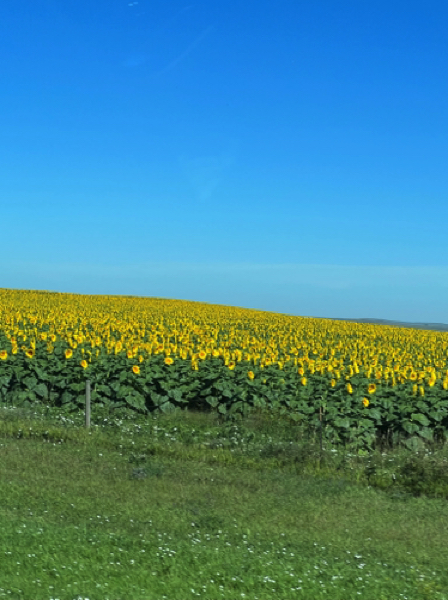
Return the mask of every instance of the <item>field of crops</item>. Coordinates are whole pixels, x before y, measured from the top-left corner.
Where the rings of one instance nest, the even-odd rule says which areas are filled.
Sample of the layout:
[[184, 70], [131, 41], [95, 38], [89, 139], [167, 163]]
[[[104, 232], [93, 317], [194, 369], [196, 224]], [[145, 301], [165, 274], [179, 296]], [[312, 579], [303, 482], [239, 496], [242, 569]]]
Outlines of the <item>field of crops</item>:
[[92, 391], [92, 411], [100, 405], [112, 410], [125, 407], [141, 413], [156, 411], [168, 412], [185, 408], [196, 410], [216, 410], [225, 418], [240, 418], [255, 409], [279, 411], [310, 431], [321, 431], [325, 439], [335, 444], [343, 443], [364, 453], [381, 439], [418, 449], [423, 443], [446, 440], [448, 429], [448, 333], [299, 317], [203, 303], [153, 298], [114, 296], [93, 296], [0, 289], [0, 403], [15, 406], [25, 406], [39, 403], [74, 410], [85, 409], [85, 380], [90, 379]]

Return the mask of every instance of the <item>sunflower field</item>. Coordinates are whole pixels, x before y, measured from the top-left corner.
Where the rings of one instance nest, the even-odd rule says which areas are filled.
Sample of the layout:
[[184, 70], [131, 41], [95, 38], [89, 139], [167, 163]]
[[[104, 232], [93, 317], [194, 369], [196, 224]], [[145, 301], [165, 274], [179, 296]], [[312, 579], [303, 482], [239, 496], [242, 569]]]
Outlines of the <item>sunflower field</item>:
[[448, 333], [291, 316], [254, 310], [186, 301], [124, 296], [96, 296], [0, 289], [0, 404], [14, 406], [51, 405], [75, 411], [85, 409], [86, 379], [91, 381], [93, 412], [98, 405], [111, 410], [124, 407], [140, 413], [177, 411], [181, 409], [217, 411], [225, 418], [240, 418], [257, 409], [274, 411], [287, 415], [299, 425], [311, 431], [321, 431], [330, 442], [370, 449], [380, 437], [396, 444], [399, 439], [412, 449], [425, 442], [446, 441], [448, 429]]

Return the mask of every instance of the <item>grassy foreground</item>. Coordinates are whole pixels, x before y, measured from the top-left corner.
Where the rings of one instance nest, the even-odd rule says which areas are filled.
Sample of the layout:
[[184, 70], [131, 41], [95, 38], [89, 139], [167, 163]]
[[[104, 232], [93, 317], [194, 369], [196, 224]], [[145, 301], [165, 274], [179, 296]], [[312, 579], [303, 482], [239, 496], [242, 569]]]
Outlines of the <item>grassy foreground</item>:
[[448, 600], [448, 452], [446, 447], [413, 454], [409, 451], [384, 449], [367, 456], [353, 456], [340, 449], [320, 446], [319, 439], [306, 439], [288, 419], [260, 413], [238, 423], [219, 423], [216, 416], [185, 412], [149, 418], [94, 412], [90, 431], [83, 426], [83, 415], [4, 408], [0, 410], [0, 598], [28, 600], [183, 600], [191, 598], [245, 600], [291, 599], [372, 600]]

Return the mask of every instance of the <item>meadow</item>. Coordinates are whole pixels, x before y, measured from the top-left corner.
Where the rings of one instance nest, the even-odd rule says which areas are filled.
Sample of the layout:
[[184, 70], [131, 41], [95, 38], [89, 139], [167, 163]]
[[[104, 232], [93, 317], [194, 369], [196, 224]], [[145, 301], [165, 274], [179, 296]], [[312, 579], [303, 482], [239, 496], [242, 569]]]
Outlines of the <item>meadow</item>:
[[[448, 476], [446, 436], [448, 424], [448, 334], [298, 317], [182, 301], [142, 298], [85, 296], [0, 289], [0, 598], [47, 600], [173, 600], [196, 597], [258, 600], [295, 598], [349, 600], [448, 599]], [[91, 427], [84, 427], [86, 379], [92, 383]]]

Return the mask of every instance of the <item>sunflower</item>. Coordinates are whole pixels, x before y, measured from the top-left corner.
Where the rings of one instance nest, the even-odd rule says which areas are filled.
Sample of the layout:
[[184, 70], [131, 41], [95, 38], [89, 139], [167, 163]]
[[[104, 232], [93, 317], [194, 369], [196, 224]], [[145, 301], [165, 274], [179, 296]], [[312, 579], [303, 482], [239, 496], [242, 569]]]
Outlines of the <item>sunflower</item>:
[[32, 358], [34, 357], [35, 353], [36, 352], [32, 349], [27, 349], [25, 353], [27, 357], [31, 359]]
[[83, 360], [80, 362], [80, 366], [85, 369], [88, 367], [88, 364], [86, 360]]
[[249, 371], [248, 374], [249, 379], [253, 380], [255, 376], [253, 372], [251, 371]]
[[70, 359], [73, 355], [73, 351], [71, 349], [67, 349], [65, 352], [65, 357], [66, 359]]
[[132, 368], [133, 373], [136, 374], [140, 374], [140, 368], [136, 365], [135, 364]]
[[6, 360], [8, 356], [8, 355], [7, 351], [3, 350], [1, 351], [0, 352], [0, 359], [2, 360]]
[[374, 383], [370, 383], [368, 387], [368, 393], [371, 394], [375, 393], [376, 389], [376, 385]]
[[164, 363], [167, 365], [170, 365], [174, 363], [174, 361], [171, 357], [167, 357], [164, 359]]
[[367, 398], [363, 398], [363, 403], [364, 407], [368, 407], [370, 402], [369, 401]]

